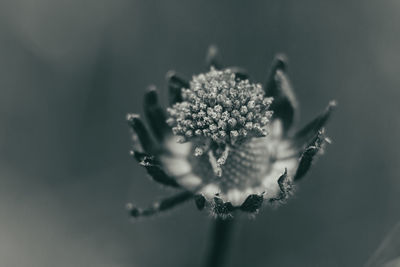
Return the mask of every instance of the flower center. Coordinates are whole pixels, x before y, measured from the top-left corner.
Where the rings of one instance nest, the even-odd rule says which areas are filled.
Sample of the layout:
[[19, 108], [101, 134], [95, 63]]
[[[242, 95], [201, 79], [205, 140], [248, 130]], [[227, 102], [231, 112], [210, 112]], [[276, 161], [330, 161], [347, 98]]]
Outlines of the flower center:
[[[234, 188], [241, 190], [245, 190], [247, 188], [253, 188], [259, 186], [270, 170], [274, 154], [269, 145], [269, 137], [263, 138], [254, 138], [243, 143], [230, 146], [229, 153], [225, 162], [219, 166], [221, 173], [219, 177], [215, 172], [215, 167], [212, 166], [213, 162], [210, 159], [210, 155], [205, 154], [198, 157], [194, 156], [188, 157], [193, 167], [192, 172], [198, 176], [203, 178], [203, 182], [210, 183], [217, 183], [222, 193], [226, 193], [229, 189]], [[212, 154], [210, 151], [208, 154]]]
[[182, 102], [177, 103], [168, 109], [169, 117], [167, 122], [172, 128], [173, 133], [180, 137], [180, 142], [184, 142], [189, 141], [195, 143], [194, 156], [200, 156], [206, 154], [214, 172], [218, 177], [222, 176], [222, 167], [226, 161], [233, 146], [244, 142], [250, 138], [266, 136], [266, 127], [273, 113], [268, 110], [273, 98], [265, 97], [261, 84], [250, 83], [250, 80], [241, 80], [236, 78], [234, 73], [230, 69], [218, 70], [212, 68], [209, 72], [195, 76], [190, 83], [190, 88], [186, 88], [182, 89]]

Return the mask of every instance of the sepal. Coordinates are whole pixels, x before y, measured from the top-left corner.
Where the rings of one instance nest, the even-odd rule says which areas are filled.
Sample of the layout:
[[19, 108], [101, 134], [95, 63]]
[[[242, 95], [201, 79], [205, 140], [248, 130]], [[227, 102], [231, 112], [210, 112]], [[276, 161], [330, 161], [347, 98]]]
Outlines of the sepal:
[[213, 201], [211, 205], [212, 206], [212, 210], [216, 216], [219, 216], [223, 218], [226, 217], [230, 217], [233, 215], [231, 214], [235, 209], [235, 207], [230, 203], [232, 202], [224, 202], [221, 198], [216, 196], [216, 197], [213, 198]]
[[326, 138], [324, 133], [324, 129], [321, 129], [315, 137], [309, 146], [305, 149], [300, 158], [298, 167], [294, 177], [294, 180], [298, 180], [304, 176], [307, 173], [311, 166], [317, 155], [322, 152], [326, 142], [327, 142], [327, 138]]
[[254, 213], [258, 211], [261, 207], [264, 199], [263, 200], [263, 195], [251, 194], [253, 195], [249, 195], [240, 207], [240, 210], [251, 213]]
[[198, 194], [194, 196], [195, 203], [197, 208], [199, 209], [197, 210], [203, 210], [205, 206], [206, 202], [206, 200], [204, 196], [200, 194]]
[[278, 180], [278, 184], [280, 189], [280, 191], [277, 197], [270, 199], [270, 202], [275, 202], [277, 201], [282, 202], [286, 200], [292, 194], [294, 187], [293, 183], [288, 175], [287, 170], [286, 168], [285, 171], [280, 177]]

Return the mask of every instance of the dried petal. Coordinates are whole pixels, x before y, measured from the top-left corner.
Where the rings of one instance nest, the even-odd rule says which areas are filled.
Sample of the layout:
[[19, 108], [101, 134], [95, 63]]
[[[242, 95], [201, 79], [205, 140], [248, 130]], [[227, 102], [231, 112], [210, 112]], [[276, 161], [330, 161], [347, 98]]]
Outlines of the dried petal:
[[270, 200], [271, 202], [280, 201], [286, 200], [289, 196], [293, 189], [293, 184], [290, 178], [287, 173], [287, 169], [285, 169], [285, 171], [278, 180], [278, 184], [280, 189], [280, 192], [278, 196], [277, 197]]
[[213, 211], [216, 215], [223, 216], [229, 216], [234, 209], [235, 209], [233, 205], [229, 202], [224, 202], [221, 198], [217, 197], [214, 197], [214, 200]]
[[194, 196], [194, 198], [196, 206], [199, 210], [203, 210], [205, 206], [206, 200], [204, 196], [200, 194], [198, 194]]
[[243, 211], [253, 213], [258, 211], [258, 209], [262, 206], [263, 200], [263, 196], [261, 195], [251, 194], [253, 195], [249, 195], [240, 208]]
[[294, 137], [294, 139], [298, 144], [299, 146], [303, 146], [304, 144], [309, 142], [312, 138], [316, 136], [323, 126], [326, 124], [330, 117], [333, 111], [336, 106], [336, 101], [331, 101], [323, 112], [314, 119], [300, 130], [298, 131]]

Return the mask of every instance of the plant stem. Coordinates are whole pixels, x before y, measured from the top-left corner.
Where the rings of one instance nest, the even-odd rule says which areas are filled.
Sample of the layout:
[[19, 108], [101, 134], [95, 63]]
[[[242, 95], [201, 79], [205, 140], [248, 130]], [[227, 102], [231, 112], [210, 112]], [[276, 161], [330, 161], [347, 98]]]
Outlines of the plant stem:
[[220, 267], [224, 266], [225, 261], [227, 253], [229, 249], [230, 239], [234, 222], [233, 218], [224, 219], [216, 218], [214, 223], [212, 231], [211, 242], [211, 246], [208, 252], [208, 256], [205, 267]]

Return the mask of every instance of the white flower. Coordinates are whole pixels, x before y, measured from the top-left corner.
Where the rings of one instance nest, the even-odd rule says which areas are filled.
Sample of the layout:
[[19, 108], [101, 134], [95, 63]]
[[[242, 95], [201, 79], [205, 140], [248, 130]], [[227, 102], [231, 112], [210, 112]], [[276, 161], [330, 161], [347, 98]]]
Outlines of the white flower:
[[320, 153], [328, 140], [325, 136], [323, 127], [330, 115], [335, 102], [331, 102], [325, 111], [302, 129], [294, 134], [289, 130], [296, 119], [297, 104], [285, 69], [286, 65], [283, 56], [277, 56], [273, 65], [266, 86], [250, 82], [246, 73], [238, 68], [226, 68], [217, 70], [214, 57], [209, 60], [212, 64], [210, 71], [194, 76], [189, 83], [174, 73], [168, 73], [170, 97], [170, 104], [167, 117], [158, 102], [156, 89], [152, 86], [146, 94], [144, 104], [145, 114], [153, 136], [148, 133], [145, 126], [138, 115], [132, 114], [127, 116], [134, 133], [134, 147], [132, 153], [154, 180], [163, 184], [183, 189], [182, 193], [157, 203], [146, 209], [140, 209], [130, 206], [131, 214], [135, 216], [148, 215], [170, 208], [187, 199], [194, 198], [198, 208], [202, 209], [207, 205], [216, 216], [229, 216], [234, 209], [252, 213], [257, 212], [263, 203], [281, 202], [289, 196], [294, 187], [294, 182], [303, 176], [308, 170], [315, 156]]

